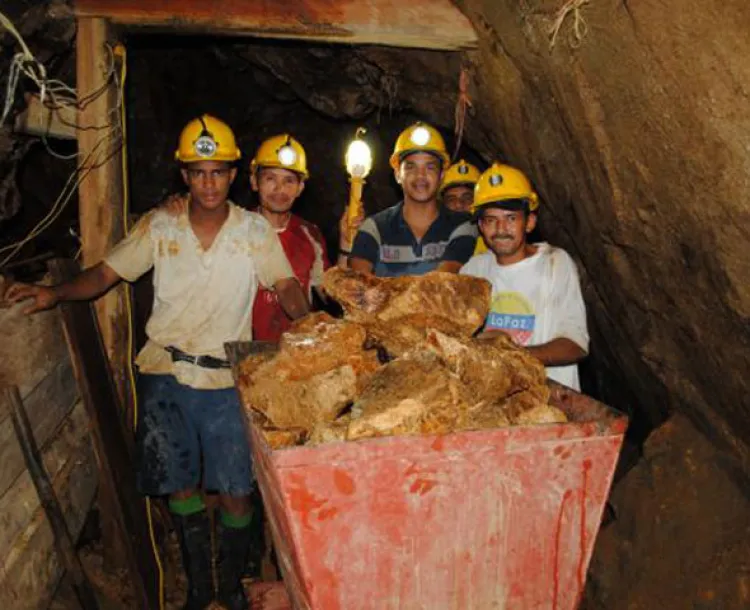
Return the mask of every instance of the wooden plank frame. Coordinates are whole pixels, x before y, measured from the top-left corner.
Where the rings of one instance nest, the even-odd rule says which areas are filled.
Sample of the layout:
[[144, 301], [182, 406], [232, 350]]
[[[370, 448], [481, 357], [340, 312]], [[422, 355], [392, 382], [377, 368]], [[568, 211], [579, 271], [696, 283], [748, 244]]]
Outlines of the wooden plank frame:
[[[78, 151], [83, 164], [92, 168], [83, 170], [82, 180], [78, 188], [79, 200], [79, 219], [84, 267], [90, 267], [100, 262], [115, 244], [124, 236], [122, 142], [119, 128], [118, 91], [110, 75], [112, 62], [108, 45], [113, 45], [112, 30], [107, 20], [96, 18], [78, 18], [77, 23], [76, 57], [77, 63], [77, 88], [79, 93], [78, 134]], [[123, 285], [112, 290], [97, 300], [95, 306], [106, 352], [111, 364], [117, 390], [123, 404], [129, 404], [126, 374], [128, 358], [125, 295], [127, 287]]]
[[[150, 544], [145, 503], [136, 490], [133, 462], [133, 439], [124, 420], [124, 414], [115, 387], [109, 364], [104, 356], [104, 346], [92, 305], [86, 302], [65, 302], [60, 305], [63, 317], [64, 331], [71, 354], [76, 379], [90, 421], [92, 441], [99, 466], [101, 508], [114, 523], [123, 544], [124, 559], [130, 574], [139, 608], [150, 610], [158, 607], [157, 579], [158, 571]], [[55, 283], [66, 281], [78, 273], [78, 265], [71, 260], [51, 260], [50, 268]]]
[[108, 18], [115, 24], [215, 35], [250, 35], [256, 37], [354, 44], [369, 44], [441, 50], [456, 50], [476, 48], [478, 39], [470, 21], [450, 0], [334, 0], [214, 0], [210, 2], [203, 0], [76, 0], [76, 14], [80, 17]]

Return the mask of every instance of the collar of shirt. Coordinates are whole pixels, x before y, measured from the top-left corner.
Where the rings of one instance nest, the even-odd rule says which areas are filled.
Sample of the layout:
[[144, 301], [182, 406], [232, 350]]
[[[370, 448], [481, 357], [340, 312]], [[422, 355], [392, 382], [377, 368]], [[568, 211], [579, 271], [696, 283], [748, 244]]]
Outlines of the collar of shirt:
[[402, 200], [393, 207], [393, 213], [390, 219], [391, 229], [398, 233], [401, 232], [410, 236], [413, 244], [429, 242], [433, 233], [439, 232], [444, 228], [449, 228], [452, 230], [464, 222], [470, 220], [469, 214], [458, 214], [450, 211], [440, 204], [438, 206], [438, 214], [425, 233], [421, 240], [417, 240], [403, 215], [404, 201]]

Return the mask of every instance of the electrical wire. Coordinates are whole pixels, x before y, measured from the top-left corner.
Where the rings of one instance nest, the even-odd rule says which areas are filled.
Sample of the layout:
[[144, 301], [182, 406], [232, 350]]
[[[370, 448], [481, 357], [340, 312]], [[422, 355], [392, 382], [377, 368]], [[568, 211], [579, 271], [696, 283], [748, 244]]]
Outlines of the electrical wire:
[[[121, 152], [123, 198], [122, 211], [123, 221], [126, 234], [130, 229], [128, 220], [129, 216], [129, 194], [128, 183], [126, 113], [124, 100], [127, 71], [127, 59], [125, 46], [119, 43], [114, 50], [114, 56], [119, 58], [121, 63], [118, 105], [120, 110]], [[133, 319], [132, 288], [128, 285], [125, 289], [125, 299], [127, 323], [127, 369], [133, 406], [133, 430], [136, 431], [138, 420], [138, 400], [133, 362], [134, 352], [134, 328]], [[152, 504], [150, 498], [146, 496], [146, 513], [150, 542], [158, 573], [158, 597], [160, 610], [164, 610], [165, 605], [164, 586], [164, 570], [154, 530]]]
[[101, 147], [106, 141], [107, 137], [101, 137], [69, 177], [60, 194], [48, 212], [26, 236], [16, 242], [0, 247], [0, 255], [10, 252], [0, 260], [0, 269], [6, 264], [28, 243], [37, 237], [57, 220], [71, 200], [82, 182], [90, 172], [101, 164], [111, 153], [106, 149], [102, 152]]
[[2, 114], [0, 116], [0, 127], [4, 123], [14, 103], [16, 89], [21, 75], [25, 76], [35, 82], [40, 90], [40, 98], [43, 103], [48, 96], [54, 107], [67, 106], [75, 106], [78, 100], [76, 90], [56, 79], [48, 79], [46, 75], [46, 69], [43, 64], [36, 59], [18, 31], [8, 17], [0, 11], [0, 23], [16, 40], [21, 48], [21, 51], [15, 54], [11, 62]]
[[[23, 238], [0, 248], [0, 269], [18, 254], [25, 245], [37, 237], [57, 220], [70, 202], [79, 186], [90, 171], [99, 167], [119, 148], [122, 130], [122, 122], [119, 116], [123, 101], [122, 83], [118, 81], [115, 62], [115, 54], [108, 44], [109, 63], [102, 86], [79, 99], [76, 90], [55, 79], [47, 79], [45, 67], [34, 57], [25, 41], [8, 17], [0, 11], [0, 23], [17, 41], [21, 49], [14, 57], [11, 63], [3, 110], [0, 116], [1, 127], [12, 107], [18, 82], [22, 74], [28, 77], [39, 87], [41, 100], [47, 108], [56, 109], [64, 106], [82, 108], [107, 92], [113, 79], [117, 90], [117, 104], [108, 111], [106, 123], [102, 125], [74, 126], [79, 131], [95, 130], [104, 132], [72, 172], [61, 192], [48, 212]], [[47, 151], [56, 158], [69, 159], [82, 157], [80, 150], [70, 155], [63, 155], [51, 149], [46, 136], [41, 137]], [[103, 144], [111, 144], [103, 149]]]

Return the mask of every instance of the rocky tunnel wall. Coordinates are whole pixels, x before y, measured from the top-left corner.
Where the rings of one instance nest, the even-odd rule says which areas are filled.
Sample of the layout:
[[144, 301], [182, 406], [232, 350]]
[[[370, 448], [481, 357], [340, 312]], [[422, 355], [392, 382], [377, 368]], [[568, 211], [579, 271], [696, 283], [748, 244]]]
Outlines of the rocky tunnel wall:
[[750, 89], [749, 38], [750, 5], [741, 1], [692, 3], [686, 0], [665, 2], [594, 1], [581, 5], [579, 19], [585, 19], [587, 32], [575, 49], [571, 42], [576, 15], [571, 12], [563, 23], [554, 48], [550, 48], [549, 30], [562, 3], [557, 1], [527, 2], [467, 0], [459, 3], [474, 24], [481, 40], [478, 52], [471, 55], [480, 109], [473, 130], [489, 131], [492, 146], [502, 146], [509, 160], [529, 172], [541, 193], [547, 213], [542, 215], [546, 235], [575, 254], [587, 277], [587, 303], [599, 361], [620, 371], [643, 413], [654, 423], [673, 410], [687, 412], [719, 445], [730, 446], [746, 457], [750, 431], [747, 372], [750, 368], [750, 264], [745, 253], [750, 229], [747, 195], [750, 164], [750, 119], [746, 109]]

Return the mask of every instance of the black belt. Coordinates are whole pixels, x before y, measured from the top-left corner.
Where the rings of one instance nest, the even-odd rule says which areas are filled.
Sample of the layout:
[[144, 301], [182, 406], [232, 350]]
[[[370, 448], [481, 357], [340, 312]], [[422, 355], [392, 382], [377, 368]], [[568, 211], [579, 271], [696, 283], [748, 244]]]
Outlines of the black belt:
[[217, 369], [230, 368], [230, 363], [226, 360], [206, 355], [195, 356], [187, 353], [173, 346], [168, 346], [164, 349], [170, 353], [173, 362], [182, 361], [189, 362], [200, 367], [212, 369]]

